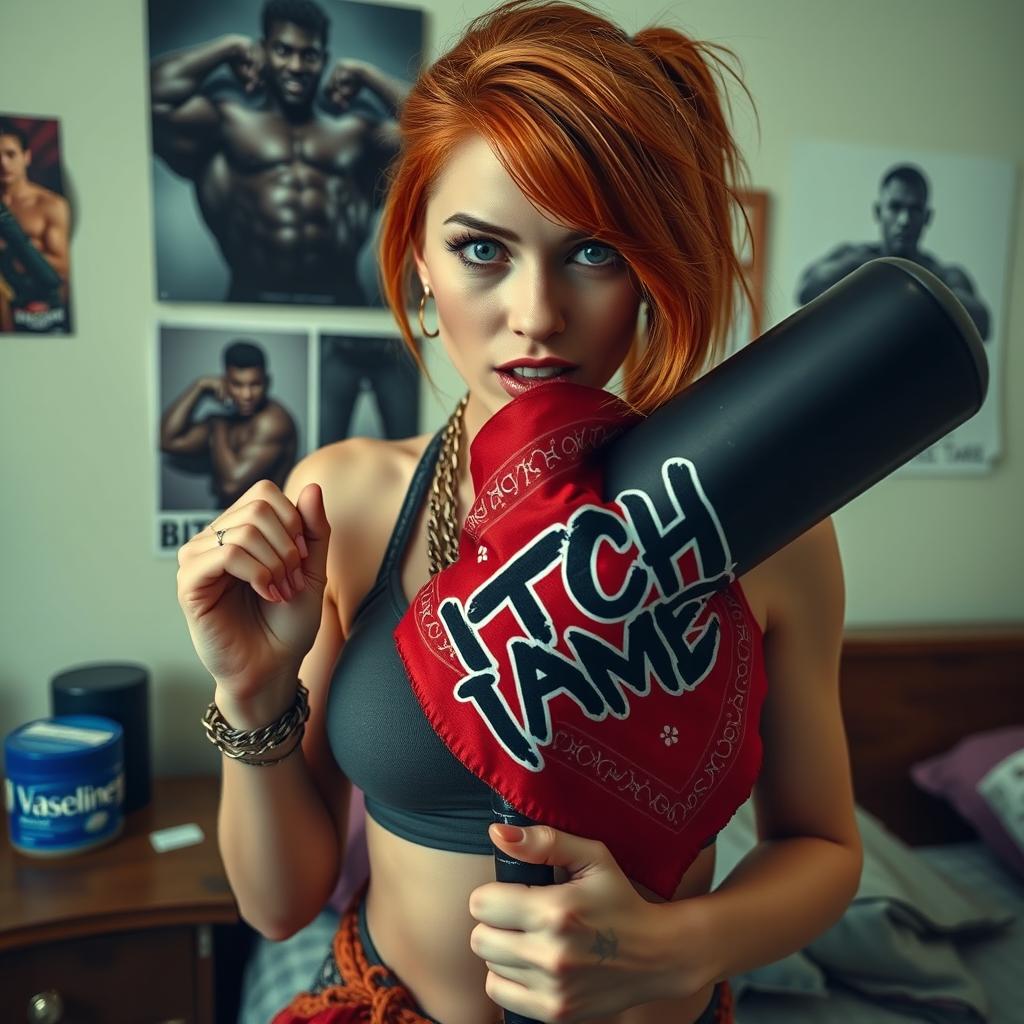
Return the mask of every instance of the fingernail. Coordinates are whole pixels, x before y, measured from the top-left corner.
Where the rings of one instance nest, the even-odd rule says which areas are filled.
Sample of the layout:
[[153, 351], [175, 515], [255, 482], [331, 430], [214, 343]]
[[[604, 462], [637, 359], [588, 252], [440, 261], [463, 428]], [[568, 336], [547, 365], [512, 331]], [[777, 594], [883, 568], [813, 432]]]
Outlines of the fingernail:
[[268, 588], [268, 592], [270, 593], [272, 601], [276, 602], [280, 602], [282, 599], [282, 595], [274, 584], [270, 584]]
[[295, 542], [301, 556], [304, 559], [308, 557], [309, 552], [303, 534], [296, 535]]
[[519, 827], [505, 824], [499, 824], [495, 826], [499, 833], [499, 836], [506, 842], [512, 844], [519, 843], [523, 841], [525, 837], [524, 831]]
[[300, 568], [296, 568], [291, 575], [291, 580], [297, 593], [301, 593], [305, 588], [305, 583], [304, 576]]
[[286, 578], [282, 578], [280, 586], [280, 590], [283, 595], [285, 600], [288, 601], [294, 596], [291, 588]]

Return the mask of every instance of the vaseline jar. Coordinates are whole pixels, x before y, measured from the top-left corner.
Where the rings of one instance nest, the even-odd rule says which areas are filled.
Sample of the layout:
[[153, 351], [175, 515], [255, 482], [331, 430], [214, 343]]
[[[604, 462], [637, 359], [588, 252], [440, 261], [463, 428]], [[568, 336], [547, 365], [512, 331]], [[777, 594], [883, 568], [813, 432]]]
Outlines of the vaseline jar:
[[19, 727], [6, 737], [4, 746], [6, 771], [5, 788], [11, 846], [25, 854], [48, 857], [65, 856], [93, 848], [115, 839], [123, 827], [124, 786], [123, 728], [111, 719], [93, 715], [70, 715], [37, 720]]

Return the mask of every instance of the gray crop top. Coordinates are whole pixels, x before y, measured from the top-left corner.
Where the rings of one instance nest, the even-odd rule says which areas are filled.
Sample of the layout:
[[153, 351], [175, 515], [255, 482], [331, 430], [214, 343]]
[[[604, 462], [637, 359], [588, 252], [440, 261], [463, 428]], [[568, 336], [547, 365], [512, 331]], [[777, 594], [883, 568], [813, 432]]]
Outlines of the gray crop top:
[[386, 829], [419, 845], [460, 852], [494, 854], [486, 829], [492, 818], [490, 789], [463, 766], [431, 728], [415, 696], [394, 643], [393, 632], [408, 606], [401, 584], [401, 560], [420, 507], [428, 491], [440, 444], [440, 433], [430, 441], [416, 469], [374, 585], [359, 606], [333, 676], [327, 702], [326, 727], [332, 751], [342, 772], [364, 792], [367, 813]]
[[359, 605], [331, 682], [326, 709], [326, 727], [331, 749], [341, 770], [364, 794], [367, 813], [385, 829], [422, 846], [458, 852], [492, 855], [494, 850], [486, 831], [492, 817], [490, 790], [454, 756], [429, 725], [410, 684], [392, 636], [408, 605], [401, 585], [401, 560], [418, 512], [430, 485], [442, 438], [439, 432], [429, 443], [417, 467], [402, 506], [374, 586]]

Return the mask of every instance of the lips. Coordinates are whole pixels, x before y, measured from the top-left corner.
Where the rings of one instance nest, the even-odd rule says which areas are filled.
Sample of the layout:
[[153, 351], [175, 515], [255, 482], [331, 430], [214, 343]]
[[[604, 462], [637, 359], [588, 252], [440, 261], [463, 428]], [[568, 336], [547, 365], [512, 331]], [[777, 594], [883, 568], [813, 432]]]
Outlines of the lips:
[[518, 363], [516, 364], [508, 364], [508, 369], [496, 368], [496, 372], [500, 385], [510, 396], [515, 397], [535, 388], [550, 384], [554, 381], [565, 380], [570, 378], [575, 368], [570, 364], [561, 364], [561, 372], [549, 376], [525, 378], [512, 371], [512, 365], [531, 365], [526, 363]]

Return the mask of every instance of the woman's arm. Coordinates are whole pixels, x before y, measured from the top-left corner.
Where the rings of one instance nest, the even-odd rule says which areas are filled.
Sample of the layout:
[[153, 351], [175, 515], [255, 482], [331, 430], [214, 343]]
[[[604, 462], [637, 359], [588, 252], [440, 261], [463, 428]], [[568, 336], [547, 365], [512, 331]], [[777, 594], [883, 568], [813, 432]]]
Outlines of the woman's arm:
[[566, 867], [571, 878], [567, 884], [533, 888], [489, 882], [473, 890], [469, 910], [478, 923], [471, 935], [471, 949], [488, 964], [487, 992], [499, 1005], [539, 1019], [588, 1020], [659, 999], [691, 999], [709, 992], [711, 983], [781, 957], [803, 946], [837, 919], [857, 889], [861, 860], [838, 692], [838, 670], [844, 610], [842, 576], [832, 524], [826, 520], [746, 576], [748, 596], [756, 590], [768, 616], [764, 644], [769, 690], [760, 719], [765, 755], [755, 795], [761, 841], [715, 892], [663, 903], [649, 902], [635, 890], [604, 844], [544, 826], [531, 826], [519, 838], [492, 824], [490, 837], [503, 851], [528, 862]]
[[667, 918], [669, 947], [678, 957], [679, 993], [686, 994], [708, 981], [716, 981], [775, 960], [797, 950], [837, 921], [857, 890], [862, 861], [838, 686], [844, 607], [842, 572], [832, 522], [826, 519], [754, 570], [769, 596], [765, 648], [768, 689], [761, 720], [765, 762], [754, 794], [760, 841], [713, 893], [661, 906]]
[[[301, 751], [270, 767], [247, 766], [225, 757], [218, 825], [221, 854], [242, 917], [266, 937], [277, 940], [286, 938], [308, 923], [325, 905], [337, 881], [346, 840], [350, 784], [338, 768], [329, 749], [324, 723], [326, 699], [331, 676], [345, 640], [330, 578], [332, 566], [338, 565], [337, 543], [343, 543], [344, 529], [337, 529], [341, 500], [328, 486], [324, 488], [328, 520], [332, 525], [327, 584], [320, 627], [314, 644], [302, 662], [299, 677], [309, 691], [310, 714]], [[285, 484], [285, 495], [293, 502], [307, 483], [346, 477], [322, 450], [299, 462]], [[220, 695], [215, 699], [228, 722], [235, 728], [256, 729], [277, 717], [285, 708], [236, 706]]]

